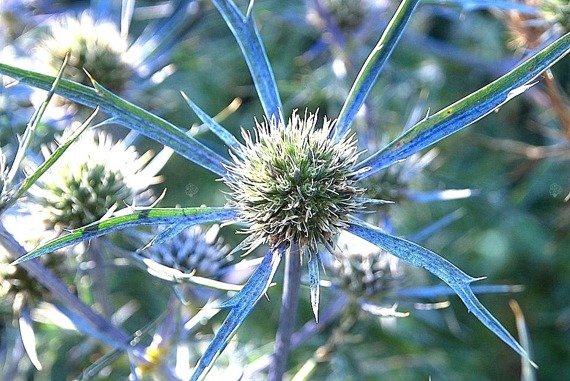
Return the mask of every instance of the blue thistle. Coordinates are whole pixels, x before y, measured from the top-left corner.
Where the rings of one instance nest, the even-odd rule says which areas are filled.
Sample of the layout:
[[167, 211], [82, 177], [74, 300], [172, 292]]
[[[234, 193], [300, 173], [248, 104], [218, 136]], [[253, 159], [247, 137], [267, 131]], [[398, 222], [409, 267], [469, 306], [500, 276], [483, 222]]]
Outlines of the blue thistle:
[[[244, 16], [231, 0], [213, 0], [215, 5], [234, 34], [248, 64], [267, 119], [273, 127], [257, 127], [255, 140], [246, 135], [245, 149], [232, 135], [189, 100], [189, 104], [203, 121], [233, 152], [235, 159], [233, 163], [203, 145], [173, 125], [123, 100], [95, 82], [91, 88], [63, 79], [56, 91], [61, 95], [91, 107], [98, 106], [113, 117], [115, 121], [169, 146], [186, 158], [223, 177], [233, 190], [233, 200], [229, 206], [217, 208], [157, 208], [136, 210], [130, 214], [113, 217], [73, 231], [67, 235], [56, 239], [18, 259], [17, 263], [48, 253], [58, 248], [127, 227], [154, 224], [189, 226], [200, 223], [241, 221], [249, 224], [246, 231], [254, 237], [246, 240], [244, 246], [250, 248], [258, 243], [268, 243], [270, 249], [241, 291], [219, 306], [229, 310], [227, 317], [195, 368], [192, 380], [202, 379], [241, 324], [267, 290], [282, 258], [286, 258], [290, 270], [299, 259], [299, 250], [308, 251], [311, 257], [308, 263], [313, 305], [318, 307], [319, 261], [315, 246], [327, 246], [331, 236], [343, 229], [364, 239], [408, 263], [424, 268], [442, 280], [459, 296], [470, 311], [486, 326], [521, 356], [528, 359], [527, 352], [477, 299], [470, 284], [479, 279], [466, 274], [444, 258], [412, 242], [389, 234], [359, 219], [357, 213], [363, 204], [357, 202], [360, 191], [358, 183], [479, 120], [530, 87], [529, 83], [570, 51], [570, 33], [561, 37], [496, 81], [421, 121], [382, 149], [359, 161], [352, 155], [341, 163], [339, 172], [346, 176], [341, 182], [354, 190], [339, 194], [339, 200], [328, 195], [322, 205], [328, 212], [317, 211], [319, 218], [307, 225], [310, 218], [293, 214], [300, 211], [297, 204], [310, 200], [318, 171], [301, 169], [302, 158], [286, 159], [290, 172], [271, 171], [271, 164], [258, 162], [273, 159], [275, 155], [266, 155], [271, 144], [264, 145], [264, 139], [280, 139], [287, 141], [299, 131], [306, 133], [306, 141], [318, 142], [317, 136], [328, 129], [293, 129], [291, 123], [286, 123], [274, 76], [256, 27], [251, 5]], [[419, 0], [403, 0], [384, 33], [364, 64], [330, 133], [317, 145], [346, 147], [351, 124], [391, 54], [418, 4]], [[250, 192], [258, 192], [240, 181], [258, 181], [243, 175], [246, 168], [259, 168], [266, 181], [280, 181], [303, 188], [298, 198], [280, 196], [275, 210], [266, 209], [276, 200], [265, 200], [260, 213], [246, 202]], [[41, 88], [49, 87], [51, 77], [0, 64], [0, 72]], [[292, 274], [286, 270], [286, 292], [298, 286], [288, 278]], [[333, 201], [342, 204], [338, 211], [333, 210]], [[274, 216], [282, 217], [283, 221], [271, 220]], [[298, 144], [291, 144], [294, 150], [299, 149]], [[266, 184], [271, 193], [273, 184]], [[251, 194], [262, 199], [262, 194]]]

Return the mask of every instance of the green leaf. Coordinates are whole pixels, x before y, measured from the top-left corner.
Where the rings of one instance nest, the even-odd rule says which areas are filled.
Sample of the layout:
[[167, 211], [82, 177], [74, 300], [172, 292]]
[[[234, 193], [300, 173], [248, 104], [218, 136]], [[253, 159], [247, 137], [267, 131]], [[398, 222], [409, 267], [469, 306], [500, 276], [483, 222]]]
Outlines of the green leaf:
[[350, 125], [363, 104], [381, 72], [384, 65], [390, 56], [399, 40], [415, 9], [420, 0], [403, 0], [400, 4], [396, 12], [390, 21], [383, 34], [363, 65], [357, 77], [339, 114], [334, 135], [335, 139], [340, 139], [348, 132]]
[[477, 121], [492, 112], [511, 99], [525, 91], [529, 87], [528, 83], [570, 52], [570, 32], [543, 49], [538, 53], [505, 75], [486, 86], [418, 123], [384, 148], [358, 164], [357, 169], [367, 167], [371, 168], [360, 177], [365, 178], [398, 161], [402, 160]]
[[76, 229], [63, 236], [56, 238], [20, 257], [12, 263], [17, 264], [74, 244], [117, 231], [125, 228], [144, 225], [165, 224], [172, 224], [177, 223], [189, 226], [202, 223], [228, 221], [232, 220], [237, 217], [238, 213], [236, 209], [221, 207], [194, 207], [190, 208], [154, 208], [139, 210], [124, 215], [112, 217], [101, 221], [95, 222], [84, 227]]
[[[177, 127], [163, 119], [115, 95], [93, 80], [94, 89], [66, 79], [61, 79], [55, 91], [57, 94], [83, 105], [94, 108], [98, 107], [113, 117], [115, 122], [140, 133], [172, 149], [189, 160], [223, 177], [226, 171], [223, 165], [227, 161], [225, 159]], [[31, 86], [46, 90], [50, 89], [54, 77], [0, 63], [0, 73], [14, 78]]]
[[57, 161], [69, 147], [73, 143], [76, 141], [89, 125], [97, 113], [98, 109], [96, 109], [87, 120], [72, 133], [67, 140], [56, 149], [36, 170], [23, 181], [21, 185], [15, 193], [4, 205], [0, 206], [0, 212], [7, 209], [12, 205]]

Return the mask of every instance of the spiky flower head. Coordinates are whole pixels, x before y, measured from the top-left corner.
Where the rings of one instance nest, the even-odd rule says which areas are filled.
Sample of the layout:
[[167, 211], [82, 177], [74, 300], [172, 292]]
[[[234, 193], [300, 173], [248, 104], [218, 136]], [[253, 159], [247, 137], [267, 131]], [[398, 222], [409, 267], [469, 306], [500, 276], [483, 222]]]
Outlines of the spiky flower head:
[[91, 81], [85, 72], [86, 71], [103, 86], [114, 92], [120, 92], [124, 90], [126, 83], [134, 76], [135, 70], [127, 60], [127, 43], [113, 23], [105, 20], [96, 20], [88, 13], [84, 13], [77, 17], [68, 15], [50, 22], [47, 36], [38, 46], [39, 57], [50, 69], [53, 75], [58, 72], [65, 56], [69, 53], [68, 64], [64, 72], [64, 77], [86, 85], [91, 85]]
[[[110, 210], [122, 207], [126, 204], [144, 204], [150, 201], [151, 193], [148, 187], [159, 182], [160, 178], [144, 169], [152, 156], [149, 152], [141, 157], [133, 146], [126, 147], [122, 141], [114, 142], [110, 136], [103, 132], [95, 132], [88, 130], [66, 151], [40, 180], [39, 186], [34, 187], [32, 194], [37, 211], [49, 228], [57, 230], [80, 227], [103, 218]], [[51, 150], [45, 147], [44, 154], [46, 158], [51, 155]]]
[[268, 243], [273, 247], [297, 245], [304, 251], [316, 252], [318, 243], [330, 247], [331, 240], [347, 223], [349, 216], [361, 208], [362, 203], [359, 197], [364, 191], [355, 185], [357, 174], [353, 168], [359, 155], [352, 135], [337, 142], [329, 137], [335, 122], [324, 117], [322, 128], [317, 128], [317, 115], [306, 112], [303, 118], [294, 112], [287, 124], [277, 119], [256, 124], [254, 133], [242, 132], [246, 144], [239, 147], [233, 156], [233, 163], [228, 166], [224, 181], [232, 189], [230, 204], [238, 208], [243, 222], [249, 225], [245, 233], [250, 234], [246, 242], [251, 250], [263, 243]]
[[[30, 276], [26, 270], [22, 266], [12, 265], [13, 258], [9, 256], [4, 247], [0, 246], [0, 301], [13, 301], [18, 294], [28, 301], [37, 301], [46, 300], [50, 294], [37, 280]], [[44, 266], [59, 276], [61, 276], [69, 273], [65, 264], [62, 256], [46, 256], [39, 259]]]
[[433, 149], [423, 154], [418, 153], [411, 156], [405, 160], [394, 164], [374, 176], [366, 179], [365, 184], [367, 191], [367, 195], [371, 198], [396, 202], [406, 198], [406, 194], [410, 189], [413, 182], [423, 173], [425, 168], [431, 164], [438, 155], [438, 151]]
[[219, 225], [214, 225], [204, 232], [201, 227], [197, 226], [186, 229], [175, 237], [165, 242], [151, 246], [146, 250], [141, 251], [142, 255], [153, 260], [162, 265], [176, 269], [185, 273], [191, 273], [195, 271], [196, 275], [213, 279], [221, 279], [224, 274], [224, 271], [230, 263], [231, 259], [228, 255], [230, 248], [219, 235]]
[[393, 290], [402, 276], [402, 271], [397, 258], [365, 240], [344, 231], [339, 234], [336, 244], [337, 248], [334, 260], [326, 265], [332, 273], [337, 284], [352, 295], [359, 297], [369, 297]]

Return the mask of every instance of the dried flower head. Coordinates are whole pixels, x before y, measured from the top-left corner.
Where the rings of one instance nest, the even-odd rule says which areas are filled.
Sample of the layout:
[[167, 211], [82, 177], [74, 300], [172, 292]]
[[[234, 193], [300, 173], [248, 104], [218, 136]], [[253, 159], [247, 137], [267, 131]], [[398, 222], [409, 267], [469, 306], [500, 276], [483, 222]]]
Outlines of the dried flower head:
[[127, 44], [114, 24], [108, 21], [94, 20], [89, 13], [84, 13], [79, 17], [68, 16], [52, 21], [49, 25], [48, 36], [39, 44], [38, 51], [39, 59], [49, 67], [53, 74], [57, 73], [61, 66], [65, 55], [69, 53], [68, 64], [64, 73], [64, 77], [86, 85], [91, 85], [91, 81], [85, 72], [86, 71], [103, 86], [115, 92], [123, 91], [127, 82], [132, 78], [135, 72], [133, 68], [126, 59]]
[[[72, 145], [44, 176], [40, 177], [40, 184], [32, 189], [32, 193], [38, 213], [48, 227], [60, 230], [64, 228], [77, 228], [98, 220], [114, 209], [130, 203], [142, 204], [149, 203], [151, 196], [149, 186], [158, 183], [160, 179], [144, 169], [151, 157], [150, 153], [140, 156], [133, 146], [127, 147], [120, 141], [115, 143], [109, 135], [103, 132], [96, 133], [90, 130], [83, 133], [80, 139]], [[52, 150], [45, 148], [43, 156], [49, 157]]]
[[256, 124], [254, 135], [244, 132], [245, 145], [238, 148], [236, 153], [232, 155], [234, 161], [228, 168], [224, 181], [232, 190], [230, 203], [241, 211], [241, 220], [250, 225], [245, 232], [249, 235], [246, 242], [251, 250], [263, 243], [269, 243], [272, 247], [298, 245], [304, 251], [316, 252], [319, 243], [330, 247], [331, 240], [347, 223], [349, 215], [361, 209], [362, 203], [359, 198], [363, 191], [355, 185], [357, 173], [352, 169], [359, 155], [353, 137], [348, 137], [336, 142], [329, 137], [335, 122], [325, 118], [321, 128], [316, 128], [317, 114], [306, 113], [303, 118], [294, 112], [287, 124], [275, 119]]
[[370, 297], [377, 294], [393, 290], [397, 283], [401, 278], [403, 274], [398, 259], [390, 254], [365, 240], [344, 231], [339, 234], [336, 244], [338, 248], [333, 262], [328, 265], [338, 284], [349, 293], [358, 297]]
[[214, 225], [205, 232], [198, 225], [187, 229], [173, 238], [160, 244], [152, 245], [148, 249], [141, 252], [142, 255], [151, 259], [158, 263], [181, 271], [185, 273], [192, 273], [194, 270], [198, 276], [206, 277], [214, 279], [221, 279], [224, 274], [224, 271], [230, 263], [231, 259], [228, 255], [230, 248], [219, 235], [219, 225]]

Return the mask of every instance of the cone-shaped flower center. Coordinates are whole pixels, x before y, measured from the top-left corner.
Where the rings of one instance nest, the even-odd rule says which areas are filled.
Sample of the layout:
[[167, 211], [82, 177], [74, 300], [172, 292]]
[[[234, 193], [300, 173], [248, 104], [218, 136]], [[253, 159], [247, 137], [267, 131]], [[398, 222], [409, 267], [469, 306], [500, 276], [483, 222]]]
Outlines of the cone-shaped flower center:
[[347, 223], [349, 215], [362, 207], [359, 195], [364, 191], [355, 186], [356, 174], [353, 168], [359, 155], [352, 136], [336, 142], [330, 138], [334, 122], [325, 118], [322, 128], [316, 128], [317, 117], [313, 114], [305, 114], [303, 119], [294, 112], [287, 124], [274, 120], [256, 125], [254, 135], [243, 133], [245, 143], [233, 157], [234, 161], [229, 167], [224, 180], [232, 191], [232, 205], [240, 208], [242, 221], [251, 225], [245, 232], [250, 235], [246, 242], [250, 249], [267, 242], [273, 247], [297, 244], [304, 250], [315, 252], [319, 243], [329, 246], [332, 238]]

